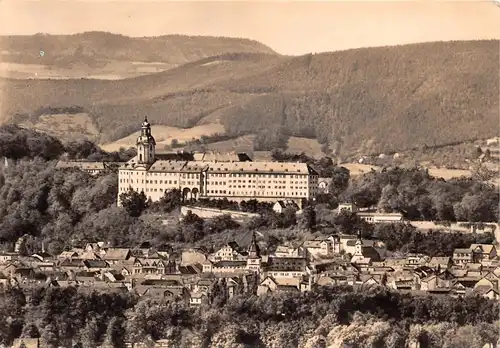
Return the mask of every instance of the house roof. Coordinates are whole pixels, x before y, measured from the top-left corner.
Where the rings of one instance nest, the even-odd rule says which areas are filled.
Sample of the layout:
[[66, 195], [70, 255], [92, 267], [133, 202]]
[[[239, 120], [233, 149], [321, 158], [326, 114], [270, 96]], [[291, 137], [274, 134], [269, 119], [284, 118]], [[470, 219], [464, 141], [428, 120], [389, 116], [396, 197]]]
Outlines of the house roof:
[[495, 246], [491, 244], [471, 244], [470, 249], [474, 251], [479, 248], [482, 249], [483, 253], [491, 253]]
[[179, 273], [184, 274], [188, 274], [192, 275], [200, 273], [200, 269], [196, 267], [193, 265], [187, 265], [185, 266], [178, 266], [178, 269]]
[[496, 290], [491, 287], [487, 285], [479, 285], [474, 288], [474, 292], [480, 295], [484, 295], [490, 292], [491, 291], [493, 291], [498, 294], [498, 293]]
[[247, 261], [229, 260], [226, 260], [222, 261], [216, 262], [212, 265], [217, 268], [230, 267], [241, 268], [246, 266], [247, 265]]
[[86, 267], [91, 268], [108, 268], [109, 266], [107, 262], [103, 260], [84, 260], [83, 262]]
[[453, 253], [455, 254], [456, 253], [472, 253], [472, 250], [471, 249], [463, 248], [456, 248], [458, 249], [454, 249]]
[[380, 260], [380, 255], [377, 250], [373, 247], [369, 246], [363, 246], [362, 249], [362, 253], [365, 258], [369, 258], [373, 261], [377, 261]]
[[449, 257], [432, 257], [429, 261], [428, 263], [431, 264], [448, 264], [451, 260], [451, 258]]
[[129, 258], [130, 254], [130, 249], [126, 248], [108, 248], [106, 252], [102, 257], [103, 260], [114, 260], [112, 261], [119, 260], [125, 260]]

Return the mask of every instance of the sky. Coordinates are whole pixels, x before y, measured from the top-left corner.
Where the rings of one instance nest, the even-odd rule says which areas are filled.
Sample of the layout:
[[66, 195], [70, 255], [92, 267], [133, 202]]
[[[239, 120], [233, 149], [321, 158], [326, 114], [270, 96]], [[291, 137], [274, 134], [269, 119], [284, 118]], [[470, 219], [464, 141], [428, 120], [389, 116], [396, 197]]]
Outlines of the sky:
[[500, 5], [495, 5], [493, 1], [465, 0], [449, 1], [426, 0], [406, 1], [360, 1], [356, 0], [336, 1], [259, 1], [255, 0], [241, 1], [156, 1], [138, 0], [134, 1], [84, 0], [0, 0], [0, 35], [28, 35], [37, 33], [70, 34], [93, 30], [106, 31], [132, 36], [154, 36], [170, 34], [205, 35], [241, 37], [257, 40], [269, 46], [279, 53], [293, 55], [341, 50], [352, 48], [404, 44], [417, 42], [500, 38]]

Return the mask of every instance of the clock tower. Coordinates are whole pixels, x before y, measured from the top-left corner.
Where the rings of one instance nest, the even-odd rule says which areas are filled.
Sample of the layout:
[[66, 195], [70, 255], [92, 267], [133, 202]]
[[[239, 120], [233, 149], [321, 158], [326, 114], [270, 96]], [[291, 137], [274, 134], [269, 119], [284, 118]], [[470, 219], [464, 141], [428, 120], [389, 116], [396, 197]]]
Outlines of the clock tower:
[[136, 144], [137, 148], [137, 152], [138, 164], [150, 164], [154, 163], [155, 159], [155, 149], [156, 143], [154, 138], [151, 134], [151, 126], [148, 121], [146, 116], [141, 127], [141, 133], [137, 140]]

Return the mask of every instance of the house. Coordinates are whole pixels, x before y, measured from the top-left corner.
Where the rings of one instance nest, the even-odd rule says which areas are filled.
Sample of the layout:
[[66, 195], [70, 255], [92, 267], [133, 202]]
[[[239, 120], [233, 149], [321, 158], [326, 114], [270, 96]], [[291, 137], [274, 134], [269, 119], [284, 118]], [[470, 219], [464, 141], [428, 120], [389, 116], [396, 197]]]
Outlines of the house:
[[356, 214], [359, 218], [369, 223], [400, 223], [404, 222], [403, 214], [399, 213], [388, 213], [366, 212], [360, 212]]
[[126, 248], [108, 248], [101, 257], [101, 259], [106, 261], [111, 264], [128, 260], [130, 258], [131, 254], [131, 253], [130, 249]]
[[350, 262], [354, 264], [369, 264], [372, 262], [377, 262], [381, 261], [380, 255], [376, 249], [372, 246], [363, 246], [363, 240], [359, 237], [355, 243], [355, 250]]
[[181, 264], [183, 265], [187, 265], [197, 263], [203, 263], [206, 259], [207, 261], [206, 251], [200, 248], [190, 248], [182, 251], [181, 256]]
[[60, 252], [62, 253], [57, 256], [58, 258], [59, 259], [66, 259], [77, 258], [79, 253], [74, 250], [70, 250], [72, 251], [66, 251]]
[[242, 261], [246, 261], [247, 253], [235, 242], [230, 242], [223, 247], [212, 254], [208, 257], [213, 261], [234, 261], [238, 260]]
[[499, 296], [499, 292], [496, 290], [487, 286], [479, 286], [474, 288], [474, 293], [489, 299], [497, 300], [500, 298]]
[[276, 278], [268, 276], [263, 279], [259, 285], [257, 289], [257, 295], [259, 296], [270, 292], [281, 291], [300, 291], [301, 283], [301, 278]]
[[436, 270], [442, 270], [449, 269], [453, 265], [453, 261], [451, 257], [432, 257], [427, 264], [427, 266]]
[[208, 260], [202, 264], [204, 273], [242, 273], [246, 271], [247, 267], [247, 261], [240, 260], [236, 260], [212, 262]]
[[414, 253], [409, 253], [406, 257], [407, 262], [407, 266], [414, 267], [418, 267], [427, 263], [430, 261], [430, 257], [424, 254]]
[[[357, 235], [346, 234], [342, 234], [337, 237], [327, 237], [332, 240], [336, 238], [338, 246], [334, 243], [333, 247], [336, 254], [336, 250], [339, 250], [338, 253], [343, 252], [347, 254], [354, 254], [356, 247], [356, 242], [360, 237]], [[376, 240], [361, 239], [364, 246], [369, 246], [374, 247], [376, 243]]]
[[473, 254], [473, 258], [474, 262], [477, 262], [490, 261], [496, 258], [497, 254], [497, 251], [495, 246], [490, 244], [471, 244], [470, 249], [472, 250]]
[[166, 268], [165, 264], [163, 260], [159, 258], [135, 258], [135, 260], [131, 271], [135, 274], [143, 274], [150, 275], [152, 274], [161, 275], [166, 273]]
[[338, 205], [337, 211], [339, 215], [342, 211], [346, 211], [352, 213], [356, 213], [358, 210], [356, 205], [352, 203], [342, 203]]
[[273, 255], [275, 257], [292, 257], [305, 258], [307, 255], [307, 250], [302, 246], [295, 247], [293, 246], [279, 245], [276, 249]]
[[19, 255], [16, 253], [4, 252], [0, 252], [0, 263], [6, 263], [8, 262], [17, 260]]
[[330, 239], [314, 239], [316, 240], [311, 240], [303, 242], [303, 247], [306, 249], [308, 256], [315, 257], [321, 257], [321, 256], [325, 257], [333, 255], [334, 251], [333, 244]]
[[295, 212], [299, 210], [299, 206], [293, 201], [289, 200], [279, 200], [274, 204], [272, 210], [279, 214], [280, 214], [284, 212], [287, 208], [293, 209]]
[[420, 290], [426, 291], [447, 290], [447, 291], [451, 290], [453, 284], [452, 280], [448, 279], [442, 279], [436, 275], [432, 275], [432, 276], [426, 278], [420, 279]]
[[264, 269], [267, 276], [271, 276], [275, 278], [279, 277], [283, 277], [287, 278], [292, 277], [300, 277], [308, 273], [307, 260], [304, 258], [282, 258], [270, 257]]
[[191, 292], [189, 296], [189, 304], [192, 306], [198, 306], [204, 303], [208, 302], [208, 297], [206, 293], [202, 292]]
[[104, 270], [109, 269], [109, 265], [106, 261], [102, 260], [96, 260], [93, 259], [89, 260], [83, 260], [83, 266], [85, 270], [91, 272], [100, 271]]
[[472, 249], [468, 248], [458, 248], [453, 250], [453, 260], [454, 264], [459, 265], [465, 265], [473, 262], [473, 258], [474, 254]]
[[54, 260], [54, 256], [46, 252], [42, 251], [42, 252], [32, 254], [30, 257], [33, 261], [31, 262], [45, 262], [52, 261]]

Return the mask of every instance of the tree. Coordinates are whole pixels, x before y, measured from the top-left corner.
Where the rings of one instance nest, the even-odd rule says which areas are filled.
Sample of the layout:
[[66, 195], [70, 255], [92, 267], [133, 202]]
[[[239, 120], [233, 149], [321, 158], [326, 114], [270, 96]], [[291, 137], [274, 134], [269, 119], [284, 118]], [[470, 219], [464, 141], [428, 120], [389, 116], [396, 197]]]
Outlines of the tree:
[[26, 338], [38, 338], [40, 337], [40, 333], [37, 326], [35, 324], [31, 323], [28, 323], [24, 325], [21, 337]]
[[44, 347], [51, 348], [57, 348], [59, 345], [58, 329], [52, 324], [49, 324], [44, 327], [42, 331], [41, 337], [41, 341]]
[[98, 346], [99, 336], [99, 326], [96, 318], [94, 317], [88, 320], [84, 328], [80, 333], [80, 343], [82, 344], [82, 348], [94, 348]]
[[116, 317], [112, 317], [108, 324], [106, 334], [105, 343], [109, 346], [115, 348], [121, 348], [125, 347], [125, 331], [123, 319]]
[[139, 217], [142, 213], [147, 207], [147, 198], [143, 191], [139, 193], [131, 188], [126, 192], [120, 194], [120, 201], [123, 207], [126, 209], [130, 216], [135, 217]]
[[308, 206], [304, 208], [301, 217], [300, 215], [300, 219], [299, 223], [301, 227], [302, 228], [313, 231], [316, 227], [316, 213], [315, 209], [313, 205], [308, 205]]
[[163, 211], [164, 212], [169, 213], [180, 207], [182, 203], [182, 194], [180, 190], [178, 189], [172, 189], [170, 190], [166, 190], [163, 196], [156, 204], [159, 210]]

